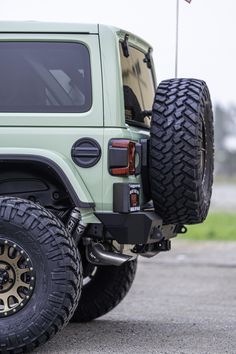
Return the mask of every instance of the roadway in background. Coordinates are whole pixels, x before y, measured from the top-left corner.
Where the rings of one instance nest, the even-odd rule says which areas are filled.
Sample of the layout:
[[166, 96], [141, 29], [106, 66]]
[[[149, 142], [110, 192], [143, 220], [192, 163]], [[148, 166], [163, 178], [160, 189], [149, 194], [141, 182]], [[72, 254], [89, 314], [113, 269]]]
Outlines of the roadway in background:
[[134, 284], [129, 294], [118, 307], [107, 315], [98, 320], [85, 324], [70, 324], [50, 342], [34, 353], [40, 354], [79, 354], [92, 353], [102, 354], [106, 353], [125, 354], [157, 353], [162, 354], [215, 354], [236, 353], [236, 242], [197, 242], [183, 240], [188, 236], [183, 236], [173, 241], [173, 250], [150, 259], [140, 258], [137, 276]]

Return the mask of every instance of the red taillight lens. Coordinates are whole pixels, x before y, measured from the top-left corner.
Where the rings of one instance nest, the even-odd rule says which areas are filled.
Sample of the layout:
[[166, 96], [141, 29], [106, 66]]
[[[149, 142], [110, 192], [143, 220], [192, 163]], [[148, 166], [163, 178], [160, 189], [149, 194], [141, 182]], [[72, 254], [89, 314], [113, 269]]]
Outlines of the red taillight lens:
[[126, 154], [127, 158], [127, 165], [125, 166], [120, 166], [114, 167], [114, 166], [110, 168], [110, 171], [112, 175], [123, 176], [134, 175], [135, 173], [135, 157], [136, 143], [132, 141], [128, 140], [119, 139], [115, 139], [111, 141], [111, 147], [110, 151], [116, 151], [116, 155], [117, 157], [120, 151], [120, 155], [122, 154]]

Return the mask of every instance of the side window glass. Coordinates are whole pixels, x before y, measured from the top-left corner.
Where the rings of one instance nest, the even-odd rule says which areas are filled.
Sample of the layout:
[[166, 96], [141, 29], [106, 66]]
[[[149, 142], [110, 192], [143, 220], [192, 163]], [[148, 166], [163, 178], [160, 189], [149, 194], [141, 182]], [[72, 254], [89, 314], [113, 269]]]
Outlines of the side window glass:
[[92, 102], [92, 90], [90, 60], [88, 48], [83, 43], [65, 42], [0, 42], [0, 112], [61, 113], [81, 113], [86, 112], [91, 108]]

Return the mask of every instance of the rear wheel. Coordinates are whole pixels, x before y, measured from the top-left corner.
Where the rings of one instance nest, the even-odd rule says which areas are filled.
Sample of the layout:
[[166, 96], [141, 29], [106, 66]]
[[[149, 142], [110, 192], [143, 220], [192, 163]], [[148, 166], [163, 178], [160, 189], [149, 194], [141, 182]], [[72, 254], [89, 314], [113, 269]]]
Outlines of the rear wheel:
[[78, 303], [82, 282], [82, 278], [79, 253], [73, 241], [57, 218], [40, 206], [28, 201], [15, 198], [5, 197], [0, 199], [0, 353], [20, 353], [31, 350], [47, 341], [63, 327], [69, 320]]
[[193, 224], [202, 222], [206, 218], [209, 208], [212, 188], [213, 176], [213, 118], [211, 101], [208, 89], [204, 81], [192, 79], [172, 79], [161, 82], [157, 90], [153, 107], [150, 147], [150, 168], [151, 190], [155, 208], [158, 214], [162, 217], [165, 224]]
[[118, 305], [126, 295], [130, 289], [135, 277], [137, 266], [137, 260], [133, 260], [125, 263], [120, 266], [94, 266], [88, 263], [84, 267], [84, 279], [81, 297], [77, 308], [72, 319], [75, 322], [87, 322], [106, 314]]

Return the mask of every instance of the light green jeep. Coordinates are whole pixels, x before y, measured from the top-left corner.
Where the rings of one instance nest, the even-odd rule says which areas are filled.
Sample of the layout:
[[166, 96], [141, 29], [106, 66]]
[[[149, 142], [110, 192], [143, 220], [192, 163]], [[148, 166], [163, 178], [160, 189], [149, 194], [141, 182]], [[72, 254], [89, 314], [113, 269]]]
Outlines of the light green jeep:
[[170, 238], [187, 231], [184, 224], [201, 223], [207, 215], [211, 194], [213, 166], [213, 128], [210, 95], [205, 82], [194, 79], [172, 79], [161, 82], [157, 89], [151, 46], [138, 37], [119, 29], [102, 25], [41, 23], [34, 22], [18, 23], [0, 23], [0, 256], [0, 353], [21, 353], [31, 350], [47, 341], [71, 319], [78, 322], [89, 321], [106, 313], [115, 307], [126, 295], [134, 279], [138, 255], [149, 257], [170, 249]]

